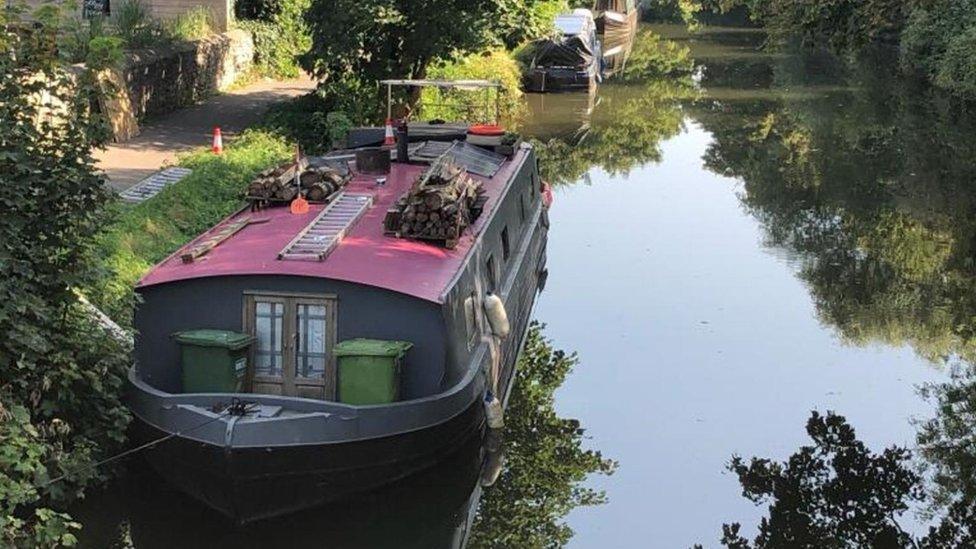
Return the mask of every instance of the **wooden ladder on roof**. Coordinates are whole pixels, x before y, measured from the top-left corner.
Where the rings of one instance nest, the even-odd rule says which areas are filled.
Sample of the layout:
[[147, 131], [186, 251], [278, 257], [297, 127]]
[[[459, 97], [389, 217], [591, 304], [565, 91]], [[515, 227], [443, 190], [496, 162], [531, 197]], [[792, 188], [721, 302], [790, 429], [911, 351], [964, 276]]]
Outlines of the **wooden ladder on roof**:
[[221, 227], [215, 232], [207, 235], [205, 239], [185, 250], [180, 256], [183, 263], [192, 263], [198, 258], [206, 254], [226, 240], [249, 225], [267, 222], [269, 218], [258, 219], [254, 219], [248, 216], [230, 222]]
[[352, 226], [372, 204], [373, 200], [371, 195], [340, 192], [292, 241], [284, 247], [278, 255], [278, 260], [309, 260], [322, 261], [336, 247]]

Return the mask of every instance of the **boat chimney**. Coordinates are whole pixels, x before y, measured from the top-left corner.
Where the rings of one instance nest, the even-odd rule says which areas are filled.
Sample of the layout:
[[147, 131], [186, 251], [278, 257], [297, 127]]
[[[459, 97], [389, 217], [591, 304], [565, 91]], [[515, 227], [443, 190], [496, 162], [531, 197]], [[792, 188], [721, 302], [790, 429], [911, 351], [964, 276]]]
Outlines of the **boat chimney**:
[[409, 158], [408, 145], [409, 141], [408, 130], [408, 123], [406, 119], [400, 119], [397, 126], [396, 131], [397, 162], [404, 163], [409, 162]]

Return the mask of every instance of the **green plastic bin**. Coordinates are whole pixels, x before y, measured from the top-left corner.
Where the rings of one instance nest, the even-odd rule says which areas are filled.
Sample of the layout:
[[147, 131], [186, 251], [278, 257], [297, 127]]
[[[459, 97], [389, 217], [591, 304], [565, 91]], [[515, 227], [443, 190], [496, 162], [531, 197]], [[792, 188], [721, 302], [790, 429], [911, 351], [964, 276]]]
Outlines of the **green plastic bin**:
[[173, 337], [181, 345], [181, 356], [183, 393], [228, 392], [241, 392], [247, 369], [248, 348], [256, 338], [249, 335], [230, 331], [207, 329], [177, 332]]
[[363, 339], [353, 339], [338, 343], [335, 348], [335, 353], [338, 363], [338, 398], [340, 402], [360, 405], [390, 403], [398, 400], [403, 356], [413, 346], [410, 342]]

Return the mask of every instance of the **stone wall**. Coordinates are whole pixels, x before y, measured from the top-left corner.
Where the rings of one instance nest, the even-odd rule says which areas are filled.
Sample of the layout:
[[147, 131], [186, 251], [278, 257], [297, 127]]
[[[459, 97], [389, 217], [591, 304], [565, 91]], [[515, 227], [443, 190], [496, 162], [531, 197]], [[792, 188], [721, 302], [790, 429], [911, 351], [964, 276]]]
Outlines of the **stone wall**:
[[229, 86], [252, 66], [254, 51], [253, 41], [249, 33], [239, 30], [234, 30], [197, 41], [179, 44], [164, 50], [150, 50], [128, 53], [121, 72], [132, 107], [132, 112], [140, 119], [169, 112], [195, 103]]

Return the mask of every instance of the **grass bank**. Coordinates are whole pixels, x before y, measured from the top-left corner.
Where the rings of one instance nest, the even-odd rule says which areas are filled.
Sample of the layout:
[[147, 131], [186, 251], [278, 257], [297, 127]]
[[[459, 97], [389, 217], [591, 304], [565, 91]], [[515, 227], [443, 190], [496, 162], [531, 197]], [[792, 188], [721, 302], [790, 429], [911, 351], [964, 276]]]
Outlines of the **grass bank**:
[[145, 272], [192, 238], [241, 206], [243, 191], [249, 181], [261, 170], [288, 159], [293, 153], [292, 145], [285, 139], [271, 132], [249, 130], [226, 145], [223, 155], [215, 155], [205, 149], [180, 157], [179, 165], [192, 169], [193, 173], [149, 200], [133, 206], [118, 204], [115, 220], [99, 238], [98, 245], [105, 260], [106, 276], [104, 285], [91, 291], [91, 298], [110, 316], [125, 325], [131, 325], [132, 287]]

